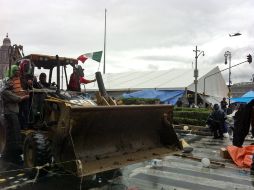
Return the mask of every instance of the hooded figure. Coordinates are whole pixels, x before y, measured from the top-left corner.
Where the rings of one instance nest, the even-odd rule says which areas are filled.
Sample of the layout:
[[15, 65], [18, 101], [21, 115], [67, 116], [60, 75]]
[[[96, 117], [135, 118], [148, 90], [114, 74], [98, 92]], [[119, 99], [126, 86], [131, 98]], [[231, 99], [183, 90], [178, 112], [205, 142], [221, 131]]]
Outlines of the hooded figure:
[[22, 150], [21, 136], [20, 129], [20, 124], [18, 115], [19, 113], [19, 103], [29, 98], [29, 95], [19, 96], [15, 94], [12, 90], [13, 90], [14, 84], [12, 80], [9, 80], [5, 85], [5, 86], [2, 92], [1, 91], [1, 96], [3, 103], [4, 116], [6, 120], [8, 123], [7, 132], [9, 135], [7, 136], [7, 140], [8, 144], [5, 146], [9, 147], [3, 153], [2, 157], [5, 158], [14, 159], [18, 156], [19, 156]]
[[12, 65], [10, 71], [9, 69], [5, 72], [5, 76], [9, 78], [12, 78], [15, 74], [18, 70], [19, 72], [19, 66], [15, 65]]
[[10, 74], [8, 75], [13, 84], [12, 91], [13, 92], [17, 95], [19, 96], [23, 96], [26, 95], [26, 92], [23, 90], [20, 77], [20, 71], [19, 66], [15, 65], [12, 65], [11, 68], [10, 72], [7, 72]]
[[219, 138], [223, 138], [223, 133], [227, 132], [227, 131], [225, 127], [225, 122], [226, 116], [223, 110], [221, 110], [218, 104], [215, 104], [213, 108], [213, 112], [211, 114], [208, 118], [207, 123], [208, 124], [210, 128], [213, 133], [215, 139]]

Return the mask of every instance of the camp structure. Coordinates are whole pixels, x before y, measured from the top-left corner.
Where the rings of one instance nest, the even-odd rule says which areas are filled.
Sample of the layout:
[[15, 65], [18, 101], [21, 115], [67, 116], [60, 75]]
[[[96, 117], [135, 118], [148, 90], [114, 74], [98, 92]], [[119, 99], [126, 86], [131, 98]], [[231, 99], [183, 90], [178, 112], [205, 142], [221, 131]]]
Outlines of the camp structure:
[[248, 103], [252, 100], [254, 99], [254, 91], [250, 91], [246, 92], [243, 96], [239, 97], [231, 98], [231, 101], [234, 103]]
[[[180, 69], [163, 70], [153, 71], [148, 71], [140, 72], [136, 71], [120, 73], [109, 73], [103, 74], [103, 78], [105, 87], [110, 95], [114, 97], [119, 97], [128, 94], [136, 93], [139, 97], [146, 98], [147, 93], [149, 98], [159, 98], [162, 103], [169, 103], [173, 104], [176, 103], [176, 97], [178, 98], [182, 96], [188, 96], [194, 99], [195, 86], [194, 83], [194, 70], [191, 68], [184, 68]], [[198, 96], [203, 102], [212, 103], [219, 103], [223, 97], [228, 97], [228, 88], [222, 75], [221, 74], [218, 66], [214, 67], [203, 67], [199, 68], [199, 74], [197, 90]], [[97, 84], [90, 83], [86, 85], [86, 92], [94, 92], [98, 89]], [[160, 95], [163, 94], [163, 98], [161, 100]]]

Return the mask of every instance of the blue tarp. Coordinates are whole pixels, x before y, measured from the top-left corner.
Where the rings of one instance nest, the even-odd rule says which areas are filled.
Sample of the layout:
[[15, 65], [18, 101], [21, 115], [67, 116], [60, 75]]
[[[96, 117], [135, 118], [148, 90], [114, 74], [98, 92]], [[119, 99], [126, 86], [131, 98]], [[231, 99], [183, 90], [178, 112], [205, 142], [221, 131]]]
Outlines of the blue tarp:
[[229, 99], [236, 103], [248, 103], [252, 100], [254, 99], [254, 91], [250, 91], [244, 94], [244, 95], [240, 97], [233, 98]]
[[161, 102], [165, 104], [170, 104], [175, 105], [178, 99], [183, 96], [184, 92], [184, 90], [141, 90], [143, 91], [139, 91], [131, 93], [124, 93], [123, 96], [125, 98], [155, 98], [160, 99]]

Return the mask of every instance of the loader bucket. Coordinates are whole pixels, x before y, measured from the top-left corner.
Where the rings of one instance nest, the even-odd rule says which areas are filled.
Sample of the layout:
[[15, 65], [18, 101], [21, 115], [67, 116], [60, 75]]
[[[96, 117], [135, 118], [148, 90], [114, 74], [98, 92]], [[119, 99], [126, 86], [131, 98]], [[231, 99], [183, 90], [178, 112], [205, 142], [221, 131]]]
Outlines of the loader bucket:
[[[71, 107], [69, 111], [69, 134], [63, 143], [65, 148], [61, 156], [62, 161], [75, 159], [79, 160], [75, 164], [75, 166], [69, 167], [70, 170], [75, 171], [78, 176], [85, 176], [122, 167], [130, 164], [152, 159], [158, 157], [172, 153], [178, 149], [179, 143], [177, 136], [171, 124], [172, 120], [172, 106], [168, 105], [143, 105], [141, 106], [112, 106], [76, 107]], [[73, 155], [69, 152], [73, 149]]]

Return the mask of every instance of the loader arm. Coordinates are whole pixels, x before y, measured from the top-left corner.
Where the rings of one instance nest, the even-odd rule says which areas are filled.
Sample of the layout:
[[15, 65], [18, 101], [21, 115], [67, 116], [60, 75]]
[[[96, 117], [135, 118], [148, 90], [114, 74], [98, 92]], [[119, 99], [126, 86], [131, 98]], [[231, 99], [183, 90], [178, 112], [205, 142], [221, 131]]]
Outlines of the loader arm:
[[108, 106], [117, 105], [115, 101], [109, 96], [105, 88], [102, 77], [100, 72], [96, 72], [96, 78], [98, 85], [99, 88], [99, 92], [96, 92], [96, 97], [98, 106], [99, 105]]

